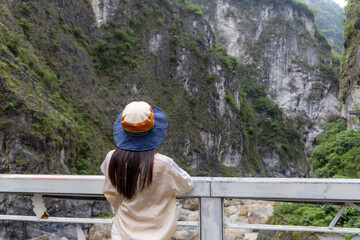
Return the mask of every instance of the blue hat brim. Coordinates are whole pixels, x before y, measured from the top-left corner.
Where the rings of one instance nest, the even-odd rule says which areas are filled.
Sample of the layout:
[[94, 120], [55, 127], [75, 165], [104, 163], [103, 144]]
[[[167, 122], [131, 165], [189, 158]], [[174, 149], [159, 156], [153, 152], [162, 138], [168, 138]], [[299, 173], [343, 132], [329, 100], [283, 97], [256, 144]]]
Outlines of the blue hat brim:
[[160, 145], [165, 137], [167, 129], [167, 119], [165, 113], [161, 109], [154, 106], [151, 106], [153, 110], [154, 114], [154, 123], [155, 127], [151, 131], [145, 135], [141, 136], [133, 136], [126, 133], [121, 125], [121, 121], [122, 111], [118, 116], [114, 124], [114, 131], [113, 133], [116, 146], [121, 149], [133, 151], [144, 151], [156, 148]]

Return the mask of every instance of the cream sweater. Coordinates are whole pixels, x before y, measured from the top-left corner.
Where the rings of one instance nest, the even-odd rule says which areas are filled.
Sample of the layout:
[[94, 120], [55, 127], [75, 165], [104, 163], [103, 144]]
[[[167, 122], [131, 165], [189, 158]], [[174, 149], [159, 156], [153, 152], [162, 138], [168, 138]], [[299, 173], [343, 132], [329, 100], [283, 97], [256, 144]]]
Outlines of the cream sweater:
[[177, 214], [176, 209], [175, 194], [182, 194], [191, 190], [193, 186], [193, 182], [188, 173], [183, 170], [170, 158], [164, 155], [159, 154], [155, 154], [154, 159], [152, 184], [145, 187], [143, 191], [139, 192], [129, 200], [125, 198], [117, 192], [115, 187], [111, 183], [108, 177], [108, 165], [114, 150], [108, 153], [101, 167], [102, 171], [105, 176], [105, 180], [103, 188], [103, 192], [110, 204], [114, 213], [114, 223], [120, 233], [123, 240], [169, 240], [176, 230], [177, 224]]

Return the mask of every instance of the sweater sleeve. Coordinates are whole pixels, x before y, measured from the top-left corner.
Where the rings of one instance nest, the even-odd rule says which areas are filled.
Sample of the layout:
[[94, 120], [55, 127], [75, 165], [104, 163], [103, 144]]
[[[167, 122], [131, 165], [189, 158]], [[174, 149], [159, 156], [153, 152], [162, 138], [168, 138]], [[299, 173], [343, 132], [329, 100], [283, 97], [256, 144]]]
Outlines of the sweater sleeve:
[[166, 161], [170, 168], [169, 173], [170, 171], [169, 178], [170, 176], [169, 183], [170, 183], [172, 188], [175, 192], [175, 194], [180, 195], [185, 193], [189, 191], [193, 188], [193, 182], [189, 174], [178, 166], [171, 158], [167, 158], [167, 161]]
[[121, 204], [124, 199], [124, 197], [117, 192], [116, 188], [112, 184], [108, 176], [108, 170], [109, 164], [113, 151], [112, 151], [107, 154], [107, 155], [101, 167], [101, 169], [104, 175], [105, 175], [105, 179], [103, 187], [103, 193], [110, 204], [112, 209], [113, 213], [116, 214]]

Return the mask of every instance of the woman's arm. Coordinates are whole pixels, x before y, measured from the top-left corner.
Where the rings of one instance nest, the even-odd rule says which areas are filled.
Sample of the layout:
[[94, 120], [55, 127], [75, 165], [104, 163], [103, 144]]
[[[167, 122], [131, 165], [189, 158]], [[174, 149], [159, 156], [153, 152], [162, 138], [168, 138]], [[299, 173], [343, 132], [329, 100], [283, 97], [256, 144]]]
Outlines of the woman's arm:
[[105, 179], [103, 187], [103, 192], [106, 198], [109, 202], [111, 206], [113, 213], [116, 214], [119, 208], [119, 207], [124, 199], [124, 197], [117, 192], [116, 188], [112, 184], [108, 176], [108, 168], [109, 164], [112, 154], [115, 151], [110, 151], [107, 155], [101, 167], [101, 169], [104, 175], [105, 175]]
[[167, 163], [168, 167], [167, 168], [169, 180], [170, 187], [174, 190], [176, 194], [183, 194], [189, 191], [193, 188], [193, 182], [189, 174], [178, 166], [173, 159], [170, 158], [164, 155], [162, 155], [158, 154], [157, 157], [161, 160]]

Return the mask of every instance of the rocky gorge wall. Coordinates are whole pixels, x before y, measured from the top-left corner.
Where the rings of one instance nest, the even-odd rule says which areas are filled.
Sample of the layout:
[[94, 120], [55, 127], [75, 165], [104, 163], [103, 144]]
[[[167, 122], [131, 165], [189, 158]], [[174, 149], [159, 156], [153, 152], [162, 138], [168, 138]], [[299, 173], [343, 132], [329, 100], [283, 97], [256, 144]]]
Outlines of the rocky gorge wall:
[[[309, 142], [309, 133], [303, 129], [317, 129], [311, 119], [324, 118], [317, 109], [326, 97], [331, 101], [332, 84], [314, 75], [323, 73], [321, 63], [330, 61], [326, 54], [316, 56], [316, 43], [322, 46], [313, 33], [311, 19], [304, 18], [297, 29], [293, 29], [292, 21], [296, 22], [296, 18], [283, 22], [282, 12], [272, 2], [262, 3], [265, 10], [253, 18], [245, 14], [242, 24], [253, 28], [237, 32], [237, 12], [228, 11], [230, 15], [235, 14], [236, 18], [225, 16], [226, 2], [222, 2], [218, 20], [236, 28], [231, 33], [237, 37], [233, 47], [229, 47], [225, 37], [221, 37], [221, 28], [205, 18], [203, 10], [188, 1], [94, 1], [30, 1], [11, 0], [0, 2], [0, 173], [65, 174], [100, 174], [99, 167], [107, 151], [114, 148], [111, 129], [116, 116], [129, 101], [139, 99], [147, 101], [162, 108], [168, 116], [169, 126], [167, 136], [159, 151], [172, 157], [185, 169], [193, 175], [204, 176], [308, 176], [309, 170], [304, 153], [303, 142]], [[74, 238], [74, 226], [55, 224], [43, 225], [37, 224], [7, 223], [0, 226], [0, 236], [6, 239], [24, 239], [44, 234], [56, 233], [52, 239], [62, 236]], [[79, 204], [62, 201], [48, 200], [45, 205], [51, 206], [50, 216], [99, 216], [108, 214], [109, 206], [97, 205], [88, 210], [86, 201]], [[0, 204], [0, 213], [32, 214], [29, 200], [2, 194]], [[295, 102], [296, 90], [300, 95], [298, 104], [288, 106], [281, 93], [287, 93], [290, 100]], [[290, 110], [286, 114], [294, 117], [295, 126], [284, 119], [283, 111], [279, 107]], [[294, 17], [302, 13], [288, 5], [284, 11]], [[248, 9], [259, 13], [260, 6], [257, 1], [248, 5]], [[293, 34], [300, 29], [304, 34], [299, 38]], [[267, 83], [268, 90], [258, 83]], [[310, 46], [304, 48], [301, 41]], [[301, 114], [307, 117], [297, 119]], [[331, 113], [331, 108], [323, 107]], [[298, 130], [306, 134], [302, 137]], [[82, 209], [77, 212], [69, 209]], [[279, 103], [274, 103], [269, 96]]]
[[340, 81], [341, 83], [340, 88], [340, 108], [342, 117], [347, 119], [348, 128], [360, 129], [360, 124], [359, 117], [360, 115], [352, 114], [348, 111], [355, 111], [360, 110], [360, 83], [359, 76], [360, 52], [359, 47], [360, 43], [359, 39], [360, 21], [359, 13], [355, 10], [359, 8], [359, 1], [353, 0], [349, 1], [345, 9], [346, 21], [344, 32], [344, 45], [343, 52], [344, 58], [341, 66]]
[[[116, 2], [118, 8], [108, 7], [107, 2], [99, 2], [104, 7], [97, 11], [97, 6], [88, 1], [60, 1], [49, 2], [38, 0], [30, 3], [25, 1], [5, 1], [0, 3], [0, 60], [0, 164], [0, 173], [63, 174], [100, 174], [99, 167], [107, 151], [114, 148], [111, 129], [116, 116], [129, 101], [141, 99], [161, 107], [167, 113], [170, 127], [164, 144], [159, 150], [176, 159], [179, 164], [195, 175], [221, 174], [221, 164], [238, 167], [234, 172], [239, 175], [250, 171], [239, 116], [225, 98], [227, 92], [238, 96], [238, 82], [236, 74], [228, 69], [211, 46], [214, 38], [211, 28], [201, 16], [183, 2], [173, 2], [151, 1], [145, 4], [140, 1]], [[45, 234], [54, 239], [64, 236], [71, 240], [76, 236], [75, 226], [55, 223], [49, 224], [7, 222], [0, 225], [0, 237], [6, 239], [26, 239]], [[45, 203], [51, 216], [96, 216], [108, 214], [110, 207], [106, 204], [50, 200]], [[5, 214], [33, 215], [30, 199], [1, 194], [0, 213]], [[99, 27], [100, 19], [107, 19], [109, 23]], [[210, 139], [211, 144], [205, 146], [204, 139]], [[224, 52], [222, 56], [225, 62], [227, 56]]]
[[[217, 44], [213, 29], [203, 17], [201, 11], [189, 2], [152, 2], [145, 4], [139, 2], [99, 1], [71, 3], [60, 1], [43, 5], [41, 1], [30, 3], [20, 1], [7, 1], [2, 4], [1, 67], [2, 74], [1, 145], [2, 172], [15, 173], [94, 173], [99, 171], [97, 167], [101, 162], [104, 154], [113, 147], [111, 131], [113, 121], [120, 110], [130, 99], [143, 99], [163, 108], [168, 115], [170, 127], [167, 138], [161, 150], [179, 160], [182, 166], [197, 175], [224, 174], [228, 169], [230, 174], [271, 174], [274, 169], [266, 170], [259, 156], [259, 149], [273, 149], [259, 140], [264, 130], [261, 121], [254, 123], [246, 115], [245, 108], [241, 108], [241, 104], [249, 106], [249, 111], [255, 111], [264, 118], [269, 116], [268, 109], [254, 109], [251, 98], [244, 95], [246, 90], [239, 90], [240, 75], [237, 61], [227, 54], [226, 50]], [[297, 167], [284, 167], [278, 174], [295, 174]], [[256, 101], [265, 102], [275, 108], [267, 98], [261, 95]], [[281, 113], [277, 112], [279, 124], [283, 125]], [[279, 139], [278, 145], [283, 141], [297, 141], [289, 139]], [[285, 148], [284, 159], [290, 159]], [[278, 158], [277, 168], [282, 168]]]
[[205, 1], [196, 1], [204, 9], [205, 15], [215, 32], [216, 37], [226, 48], [230, 54], [236, 57], [241, 64], [250, 67], [255, 64], [256, 82], [266, 84], [268, 96], [282, 108], [286, 116], [299, 122], [295, 123], [305, 139], [305, 152], [310, 153], [314, 146], [314, 140], [321, 131], [321, 127], [333, 116], [339, 116], [338, 90], [337, 75], [329, 69], [332, 64], [331, 49], [327, 42], [315, 26], [313, 13], [302, 4], [289, 1], [241, 1], [223, 0]]

